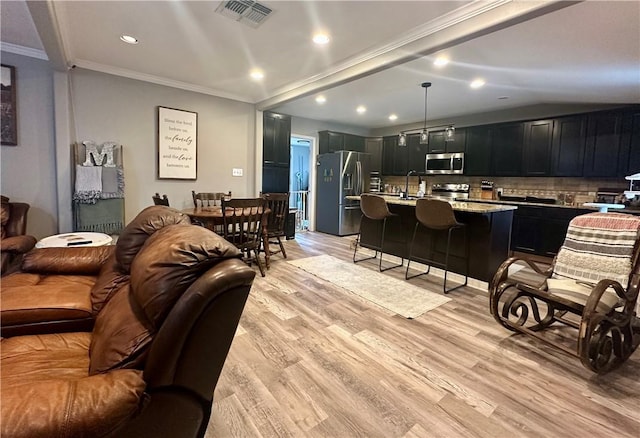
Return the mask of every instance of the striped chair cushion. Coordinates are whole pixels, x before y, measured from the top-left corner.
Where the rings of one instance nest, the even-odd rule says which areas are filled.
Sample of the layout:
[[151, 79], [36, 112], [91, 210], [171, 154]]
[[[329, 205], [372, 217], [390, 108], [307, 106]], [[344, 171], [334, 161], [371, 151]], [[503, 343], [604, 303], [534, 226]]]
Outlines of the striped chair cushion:
[[627, 287], [629, 277], [633, 268], [632, 261], [640, 230], [640, 217], [619, 213], [591, 213], [576, 217], [571, 221], [563, 244], [557, 256], [553, 274], [553, 278], [569, 278], [580, 282], [595, 283], [603, 279], [610, 279], [618, 281], [623, 287]]

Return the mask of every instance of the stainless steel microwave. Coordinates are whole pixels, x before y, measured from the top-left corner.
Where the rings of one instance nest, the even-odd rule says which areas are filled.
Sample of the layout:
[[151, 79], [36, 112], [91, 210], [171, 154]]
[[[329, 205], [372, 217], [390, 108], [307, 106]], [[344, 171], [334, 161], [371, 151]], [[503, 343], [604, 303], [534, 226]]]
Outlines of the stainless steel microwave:
[[462, 174], [464, 167], [464, 153], [445, 153], [441, 154], [426, 154], [425, 173], [428, 174]]

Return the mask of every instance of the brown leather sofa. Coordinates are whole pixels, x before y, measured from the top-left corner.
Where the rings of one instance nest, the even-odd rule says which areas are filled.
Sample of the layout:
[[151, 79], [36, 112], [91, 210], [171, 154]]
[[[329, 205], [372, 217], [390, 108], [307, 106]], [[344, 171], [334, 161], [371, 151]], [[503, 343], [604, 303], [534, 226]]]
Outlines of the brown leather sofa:
[[0, 236], [0, 250], [1, 258], [0, 273], [4, 275], [16, 269], [22, 255], [33, 248], [36, 243], [35, 237], [26, 234], [27, 220], [27, 216], [30, 206], [26, 203], [9, 202], [9, 198], [0, 195], [0, 219], [1, 223]]
[[[105, 260], [98, 273], [81, 267], [82, 274], [62, 274], [71, 269], [64, 256], [65, 252], [73, 253], [72, 260], [82, 260], [76, 248], [60, 248], [49, 274], [23, 273], [27, 281], [34, 275], [61, 286], [65, 276], [70, 288], [77, 281], [94, 282], [91, 289], [104, 291], [102, 303], [97, 303], [95, 292], [91, 297], [99, 309], [94, 313], [95, 324], [92, 331], [18, 335], [0, 340], [0, 435], [4, 437], [130, 437], [200, 437], [204, 435], [210, 414], [213, 394], [255, 275], [254, 271], [242, 262], [240, 252], [221, 237], [202, 227], [176, 222], [179, 217], [178, 211], [158, 205], [144, 210], [123, 232], [113, 252], [103, 248], [101, 255]], [[15, 286], [28, 295], [30, 285]]]

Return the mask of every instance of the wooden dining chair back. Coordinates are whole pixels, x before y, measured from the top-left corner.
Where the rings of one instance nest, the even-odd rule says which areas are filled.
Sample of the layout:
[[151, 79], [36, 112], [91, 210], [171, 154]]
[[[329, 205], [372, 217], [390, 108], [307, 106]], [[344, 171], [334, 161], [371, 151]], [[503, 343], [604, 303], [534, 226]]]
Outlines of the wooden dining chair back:
[[194, 191], [192, 191], [192, 196], [195, 208], [202, 207], [207, 207], [221, 205], [222, 200], [226, 198], [230, 199], [232, 195], [231, 190], [227, 193], [221, 192], [203, 192], [197, 193]]
[[254, 261], [258, 265], [261, 275], [265, 277], [265, 268], [259, 255], [262, 236], [262, 220], [265, 210], [265, 201], [261, 198], [239, 198], [227, 200], [222, 198], [223, 230], [223, 235], [226, 240], [233, 244], [245, 254], [244, 260], [250, 265]]
[[267, 237], [270, 244], [278, 244], [279, 249], [271, 251], [271, 255], [281, 252], [284, 258], [287, 258], [286, 251], [282, 242], [282, 238], [285, 237], [285, 226], [289, 211], [289, 192], [282, 193], [263, 193], [261, 197], [265, 200], [266, 206], [270, 211], [268, 215], [267, 230]]
[[154, 205], [160, 205], [169, 206], [169, 201], [167, 195], [165, 194], [161, 197], [159, 193], [154, 193], [156, 194], [152, 196], [152, 199], [154, 203]]
[[[579, 358], [585, 367], [597, 373], [607, 372], [623, 363], [640, 344], [640, 328], [637, 322], [637, 304], [640, 281], [640, 217], [619, 213], [590, 213], [576, 217], [570, 222], [564, 243], [552, 264], [545, 269], [530, 259], [513, 257], [502, 264], [490, 283], [490, 310], [495, 320], [507, 329], [532, 336]], [[567, 326], [577, 330], [577, 342], [572, 345], [559, 335], [561, 330], [545, 330], [555, 323], [554, 328]], [[516, 263], [527, 266], [525, 276], [521, 272], [509, 273], [509, 268]]]

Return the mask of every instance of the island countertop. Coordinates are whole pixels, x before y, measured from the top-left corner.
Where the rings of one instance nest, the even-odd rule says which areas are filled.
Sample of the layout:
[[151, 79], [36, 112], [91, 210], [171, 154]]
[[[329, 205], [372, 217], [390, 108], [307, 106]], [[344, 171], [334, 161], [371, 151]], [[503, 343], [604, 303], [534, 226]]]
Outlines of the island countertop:
[[[518, 207], [514, 205], [482, 203], [458, 201], [449, 201], [454, 211], [474, 213], [490, 213], [516, 210]], [[380, 195], [390, 204], [410, 206], [416, 206], [416, 199], [407, 199], [409, 200], [401, 199], [396, 196], [390, 196]], [[346, 199], [356, 200], [360, 200], [360, 196], [347, 196]]]

